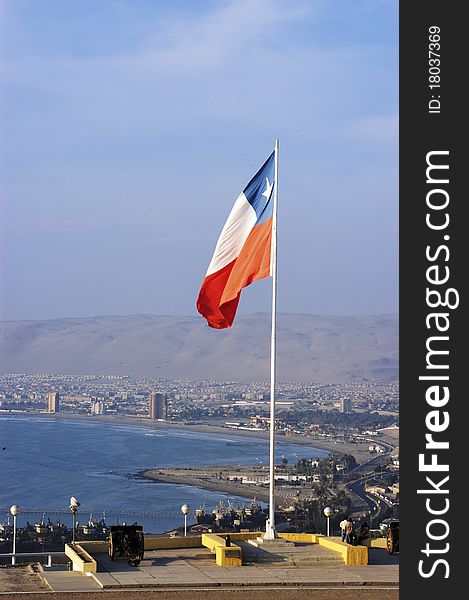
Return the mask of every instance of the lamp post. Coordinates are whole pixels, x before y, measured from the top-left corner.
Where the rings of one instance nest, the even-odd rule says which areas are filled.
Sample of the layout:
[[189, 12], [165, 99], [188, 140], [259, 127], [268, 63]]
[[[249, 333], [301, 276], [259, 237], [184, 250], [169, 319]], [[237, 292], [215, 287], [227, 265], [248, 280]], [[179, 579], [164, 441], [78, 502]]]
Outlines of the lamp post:
[[330, 517], [333, 515], [334, 511], [331, 507], [325, 507], [324, 510], [324, 515], [326, 516], [327, 520], [327, 537], [331, 536], [330, 535]]
[[16, 564], [16, 537], [17, 521], [17, 517], [20, 513], [21, 512], [20, 508], [16, 505], [12, 505], [10, 509], [10, 512], [13, 516], [13, 539], [12, 556], [12, 560], [11, 564], [14, 565]]
[[73, 545], [75, 543], [76, 523], [76, 516], [77, 510], [80, 505], [80, 503], [76, 498], [72, 496], [70, 499], [70, 504], [69, 509], [71, 510], [73, 519], [72, 536], [72, 541]]
[[185, 504], [184, 503], [181, 507], [181, 511], [184, 515], [184, 537], [187, 537], [187, 516], [190, 512], [190, 508], [189, 505]]

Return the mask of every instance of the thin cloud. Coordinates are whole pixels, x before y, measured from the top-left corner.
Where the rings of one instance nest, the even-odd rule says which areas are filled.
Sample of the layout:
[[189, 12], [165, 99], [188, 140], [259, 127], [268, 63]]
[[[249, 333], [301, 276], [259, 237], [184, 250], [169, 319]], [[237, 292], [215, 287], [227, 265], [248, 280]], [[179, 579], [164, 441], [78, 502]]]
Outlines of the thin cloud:
[[[89, 14], [80, 9], [80, 3], [58, 3], [60, 10], [45, 8], [38, 23], [21, 2], [6, 15], [10, 44], [2, 58], [5, 68], [0, 76], [5, 95], [1, 114], [6, 145], [3, 190], [8, 247], [3, 259], [11, 275], [5, 280], [11, 314], [23, 307], [25, 315], [32, 297], [17, 285], [17, 272], [44, 296], [43, 273], [55, 277], [59, 260], [64, 284], [86, 288], [86, 278], [100, 262], [106, 265], [114, 251], [127, 263], [133, 248], [146, 248], [149, 259], [136, 261], [131, 268], [134, 284], [156, 288], [158, 279], [173, 272], [172, 262], [184, 262], [185, 273], [203, 273], [217, 236], [236, 197], [270, 150], [274, 137], [281, 137], [281, 196], [282, 262], [287, 265], [281, 284], [295, 290], [292, 272], [299, 256], [319, 256], [335, 231], [338, 255], [346, 251], [351, 266], [342, 275], [353, 277], [367, 290], [370, 306], [381, 282], [364, 283], [359, 266], [375, 262], [384, 280], [395, 249], [378, 241], [390, 238], [397, 163], [393, 158], [397, 133], [396, 53], [388, 3], [267, 0], [203, 1], [197, 14], [192, 3], [118, 1], [111, 6], [120, 11], [117, 23], [107, 21], [110, 3], [101, 3]], [[328, 290], [327, 270], [344, 271], [341, 260], [333, 264], [325, 256], [323, 272], [317, 272], [311, 260], [311, 287], [306, 283], [300, 310], [315, 312], [316, 286]], [[155, 306], [155, 310], [186, 312], [194, 307], [177, 288], [170, 306]], [[139, 311], [139, 307], [124, 296], [112, 296], [115, 312]], [[104, 287], [127, 277], [124, 270], [117, 270], [109, 283], [106, 268], [98, 275]], [[42, 255], [44, 268], [41, 278], [29, 261]], [[94, 256], [85, 266], [78, 253], [85, 250]], [[171, 244], [174, 250], [168, 263], [162, 243]], [[78, 11], [79, 23], [70, 18], [69, 10]], [[151, 283], [147, 277], [149, 264], [154, 263]], [[343, 302], [330, 294], [324, 302]], [[349, 230], [354, 232], [354, 244], [349, 244]], [[374, 22], [368, 28], [364, 13]], [[363, 291], [350, 290], [358, 299]]]

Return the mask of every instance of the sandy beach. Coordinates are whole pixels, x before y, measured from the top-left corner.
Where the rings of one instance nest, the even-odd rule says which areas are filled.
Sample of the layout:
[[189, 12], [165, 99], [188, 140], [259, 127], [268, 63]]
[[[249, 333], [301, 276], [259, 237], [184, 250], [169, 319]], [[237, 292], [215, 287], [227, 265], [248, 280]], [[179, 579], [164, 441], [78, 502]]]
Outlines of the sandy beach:
[[[266, 502], [269, 500], [269, 488], [243, 484], [218, 479], [215, 474], [220, 470], [220, 466], [211, 468], [195, 469], [165, 469], [142, 471], [138, 476], [160, 483], [166, 483], [193, 486], [208, 490], [220, 492], [232, 496], [238, 496], [252, 500], [254, 499]], [[206, 472], [202, 475], [202, 471]]]
[[[240, 477], [247, 472], [263, 477], [267, 476], [267, 470], [256, 465], [237, 467], [232, 465], [205, 467], [191, 467], [165, 468], [142, 471], [137, 476], [159, 483], [166, 483], [193, 486], [208, 490], [220, 492], [229, 496], [239, 496], [250, 501], [255, 500], [269, 503], [269, 487], [265, 484], [242, 483], [230, 480], [230, 476]], [[299, 486], [276, 483], [276, 504], [290, 506], [295, 498], [306, 498], [311, 496], [311, 485]]]

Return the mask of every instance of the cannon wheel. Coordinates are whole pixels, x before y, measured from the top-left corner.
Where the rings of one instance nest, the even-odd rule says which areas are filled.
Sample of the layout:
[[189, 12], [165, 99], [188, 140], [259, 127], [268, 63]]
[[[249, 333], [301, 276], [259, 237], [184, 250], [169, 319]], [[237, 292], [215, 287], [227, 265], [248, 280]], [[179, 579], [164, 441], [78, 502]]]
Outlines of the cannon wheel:
[[139, 532], [139, 553], [138, 551], [139, 563], [144, 557], [144, 537], [142, 532]]
[[115, 556], [115, 547], [112, 534], [111, 532], [109, 535], [109, 540], [108, 553], [111, 561], [113, 561]]
[[386, 544], [387, 550], [389, 554], [393, 554], [394, 550], [394, 544], [393, 533], [391, 529], [392, 528], [389, 528], [387, 534], [387, 539]]
[[131, 553], [129, 556], [128, 564], [131, 566], [137, 567], [144, 558], [144, 538], [142, 532], [136, 532], [136, 537], [135, 544], [132, 548]]

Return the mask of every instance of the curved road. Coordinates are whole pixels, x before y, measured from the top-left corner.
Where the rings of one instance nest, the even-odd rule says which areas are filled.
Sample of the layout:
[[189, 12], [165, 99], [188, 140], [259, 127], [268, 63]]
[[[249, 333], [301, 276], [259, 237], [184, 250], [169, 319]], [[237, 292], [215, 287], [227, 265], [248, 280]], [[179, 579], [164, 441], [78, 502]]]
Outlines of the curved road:
[[[365, 476], [346, 484], [347, 489], [359, 497], [368, 505], [370, 512], [370, 519], [380, 519], [385, 518], [383, 515], [393, 506], [382, 499], [377, 499], [366, 493], [364, 486], [365, 482], [369, 479], [376, 477], [376, 473], [371, 475]], [[396, 474], [394, 473], [382, 473], [381, 477], [393, 476]]]

